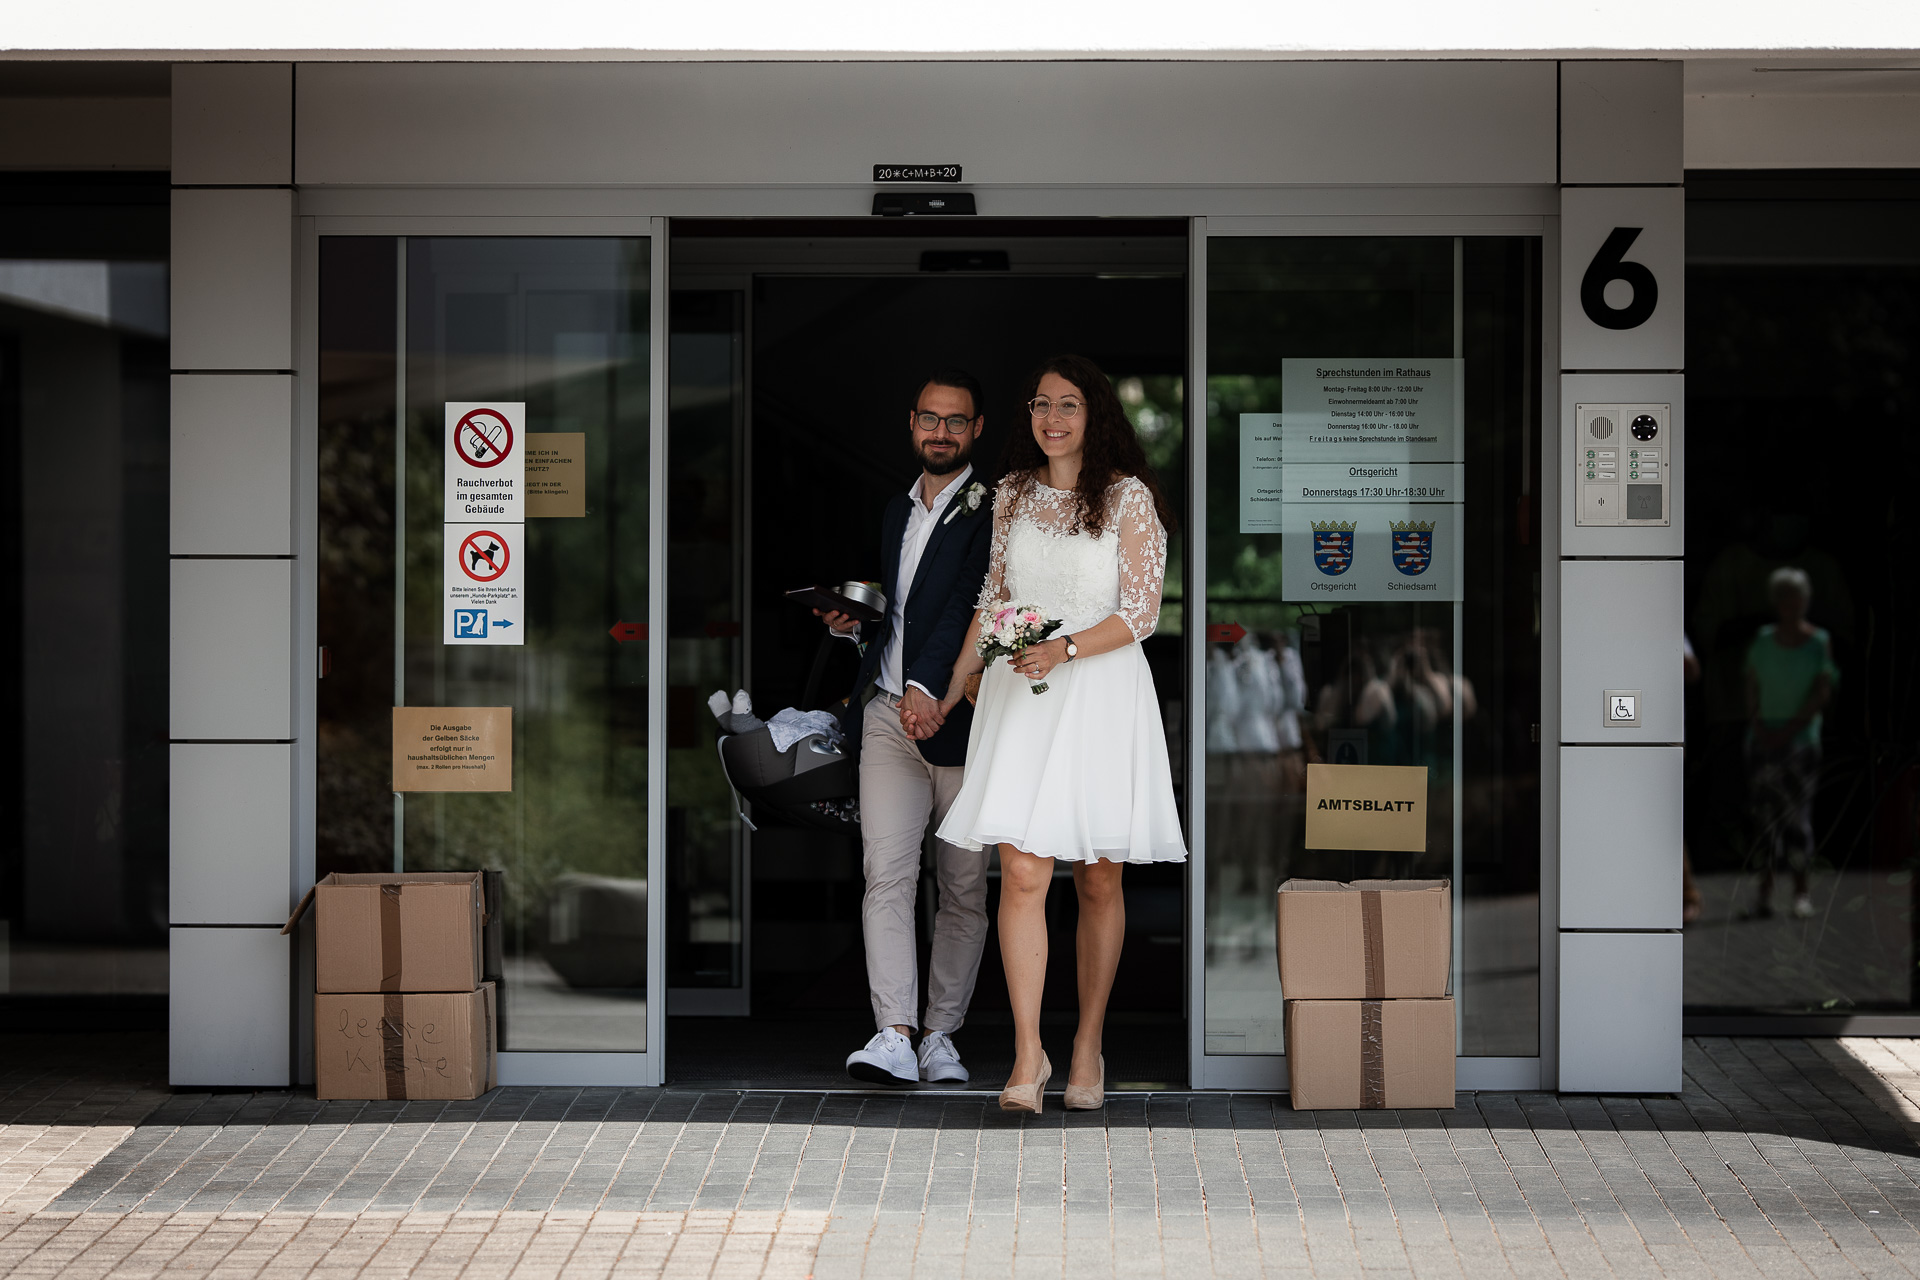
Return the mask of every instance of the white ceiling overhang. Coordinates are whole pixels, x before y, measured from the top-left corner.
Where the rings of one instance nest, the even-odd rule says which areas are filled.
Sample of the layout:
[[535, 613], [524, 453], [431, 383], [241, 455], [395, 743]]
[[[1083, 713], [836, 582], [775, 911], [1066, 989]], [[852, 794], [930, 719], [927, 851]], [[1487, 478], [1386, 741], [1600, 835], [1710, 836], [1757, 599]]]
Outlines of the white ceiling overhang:
[[1904, 0], [1494, 0], [1462, 4], [1407, 0], [1345, 4], [1314, 0], [972, 0], [929, 4], [922, 0], [625, 0], [334, 0], [305, 4], [244, 0], [66, 0], [58, 4], [15, 4], [0, 32], [0, 57], [206, 57], [476, 59], [1054, 58], [1533, 57], [1574, 56], [1752, 57], [1792, 53], [1897, 56], [1920, 50], [1920, 4]]

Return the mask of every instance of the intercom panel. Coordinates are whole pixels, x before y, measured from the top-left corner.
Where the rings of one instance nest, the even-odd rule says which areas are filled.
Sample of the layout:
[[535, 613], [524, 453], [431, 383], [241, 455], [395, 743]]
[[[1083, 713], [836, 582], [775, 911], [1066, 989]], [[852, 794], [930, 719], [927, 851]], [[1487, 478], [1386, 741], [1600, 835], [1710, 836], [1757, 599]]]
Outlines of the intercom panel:
[[1676, 557], [1684, 554], [1685, 444], [1682, 374], [1597, 374], [1562, 375], [1560, 448], [1553, 469], [1559, 476], [1561, 555], [1571, 557]]
[[1672, 413], [1670, 403], [1582, 403], [1575, 406], [1577, 437], [1574, 461], [1580, 499], [1575, 511], [1575, 524], [1594, 527], [1669, 526], [1672, 519], [1666, 491], [1672, 472], [1667, 455]]

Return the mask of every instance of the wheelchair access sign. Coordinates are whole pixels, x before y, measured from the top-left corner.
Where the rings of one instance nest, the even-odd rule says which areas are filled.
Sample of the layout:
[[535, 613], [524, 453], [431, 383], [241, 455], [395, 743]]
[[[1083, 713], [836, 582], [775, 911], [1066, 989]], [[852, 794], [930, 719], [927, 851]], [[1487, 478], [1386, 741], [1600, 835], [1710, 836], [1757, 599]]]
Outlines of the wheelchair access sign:
[[524, 525], [501, 523], [481, 525], [445, 524], [445, 618], [442, 642], [451, 645], [523, 645], [523, 595], [520, 565]]

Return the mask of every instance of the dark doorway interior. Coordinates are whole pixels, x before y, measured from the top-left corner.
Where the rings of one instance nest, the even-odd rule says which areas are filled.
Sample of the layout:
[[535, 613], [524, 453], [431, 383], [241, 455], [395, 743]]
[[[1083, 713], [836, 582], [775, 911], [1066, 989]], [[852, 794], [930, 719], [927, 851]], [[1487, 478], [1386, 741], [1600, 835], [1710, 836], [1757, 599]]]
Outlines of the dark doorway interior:
[[[859, 841], [805, 830], [759, 814], [748, 857], [723, 779], [717, 783], [708, 693], [747, 686], [761, 715], [806, 701], [822, 638], [818, 621], [782, 593], [807, 583], [880, 578], [879, 526], [884, 505], [916, 477], [905, 418], [928, 371], [955, 364], [985, 384], [987, 425], [974, 465], [991, 482], [1008, 432], [1025, 428], [1022, 381], [1041, 357], [1069, 349], [1094, 358], [1115, 380], [1169, 492], [1185, 505], [1183, 384], [1187, 353], [1186, 229], [1184, 223], [1107, 221], [995, 222], [973, 220], [675, 224], [671, 243], [672, 321], [670, 512], [669, 1014], [731, 1012], [731, 1017], [674, 1016], [668, 1034], [668, 1078], [844, 1085], [841, 1062], [872, 1033], [860, 929]], [[1183, 867], [1128, 870], [1128, 938], [1115, 994], [1108, 1052], [1114, 1082], [1179, 1083], [1185, 1079]], [[981, 1086], [999, 1087], [1012, 1052], [996, 936], [990, 937], [967, 1027], [955, 1038]], [[1181, 769], [1181, 550], [1176, 539], [1160, 628], [1146, 646], [1171, 734], [1177, 786]], [[1053, 950], [1046, 1009], [1062, 1062], [1074, 1015], [1072, 887], [1063, 874], [1051, 899]], [[851, 645], [829, 648], [813, 702], [823, 706], [848, 695], [856, 666]], [[922, 973], [932, 911], [932, 878], [922, 876]], [[750, 989], [745, 1011], [727, 993]]]
[[168, 261], [169, 187], [163, 174], [18, 173], [0, 178], [0, 451], [12, 480], [0, 513], [0, 553], [13, 568], [0, 592], [0, 917], [0, 1013], [11, 1027], [164, 1027], [168, 981], [168, 614], [169, 536]]
[[[1687, 623], [1701, 669], [1688, 694], [1686, 828], [1699, 914], [1687, 924], [1685, 998], [1690, 1018], [1770, 1019], [1778, 1033], [1841, 1029], [1834, 1015], [1911, 1013], [1920, 987], [1920, 896], [1920, 687], [1913, 654], [1920, 621], [1907, 553], [1915, 504], [1909, 479], [1920, 458], [1920, 298], [1920, 180], [1902, 173], [1693, 173], [1688, 179], [1688, 419], [1696, 481], [1687, 487]], [[1768, 579], [1781, 568], [1803, 571], [1813, 588], [1807, 619], [1827, 634], [1838, 679], [1802, 776], [1813, 798], [1807, 814], [1758, 773], [1747, 722], [1746, 675], [1775, 615]], [[1798, 826], [1810, 816], [1813, 848], [1806, 858]], [[1796, 909], [1796, 863], [1804, 863], [1804, 906]], [[1693, 1022], [1700, 1029], [1733, 1029], [1734, 1024]]]

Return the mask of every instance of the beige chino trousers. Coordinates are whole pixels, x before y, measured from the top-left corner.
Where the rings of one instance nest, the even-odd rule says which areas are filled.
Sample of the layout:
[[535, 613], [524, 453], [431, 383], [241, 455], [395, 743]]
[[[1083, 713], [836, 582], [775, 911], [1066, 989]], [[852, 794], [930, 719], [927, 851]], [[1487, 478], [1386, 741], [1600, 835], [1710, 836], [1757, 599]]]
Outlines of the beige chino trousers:
[[963, 767], [930, 765], [900, 724], [897, 699], [881, 691], [865, 706], [859, 774], [864, 876], [863, 925], [871, 1000], [877, 1028], [899, 1025], [949, 1033], [961, 1027], [974, 989], [988, 928], [986, 913], [988, 850], [968, 851], [942, 841], [935, 841], [935, 875], [938, 891], [924, 1023], [919, 1017], [920, 997], [916, 941], [916, 901], [925, 833], [944, 819], [961, 786]]

